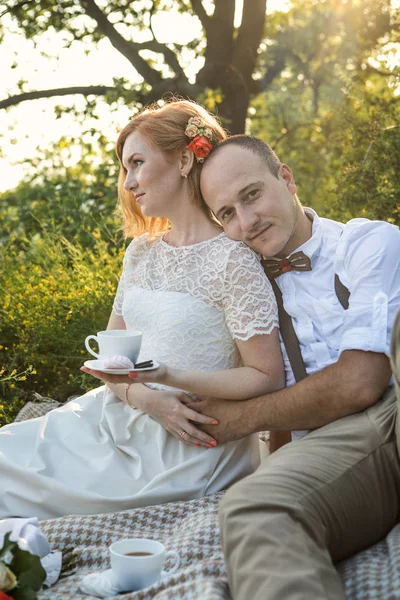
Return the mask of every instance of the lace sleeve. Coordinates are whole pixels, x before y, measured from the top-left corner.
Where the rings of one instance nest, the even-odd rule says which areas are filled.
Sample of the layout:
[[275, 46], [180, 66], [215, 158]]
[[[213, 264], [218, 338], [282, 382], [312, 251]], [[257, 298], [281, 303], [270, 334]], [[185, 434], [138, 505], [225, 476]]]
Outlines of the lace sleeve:
[[258, 256], [250, 248], [238, 242], [232, 249], [227, 259], [226, 270], [226, 286], [224, 291], [223, 302], [226, 322], [232, 337], [246, 341], [257, 334], [270, 334], [273, 329], [279, 325], [275, 296], [270, 283], [264, 272]]
[[122, 316], [122, 310], [125, 292], [126, 292], [129, 279], [130, 279], [130, 275], [134, 267], [135, 261], [141, 250], [147, 241], [147, 236], [144, 235], [132, 240], [126, 249], [123, 261], [123, 267], [121, 276], [118, 285], [113, 305], [113, 311], [117, 316]]
[[122, 307], [124, 296], [124, 283], [123, 285], [124, 272], [122, 272], [118, 285], [116, 293], [114, 300], [112, 309], [115, 314], [119, 316], [122, 316]]

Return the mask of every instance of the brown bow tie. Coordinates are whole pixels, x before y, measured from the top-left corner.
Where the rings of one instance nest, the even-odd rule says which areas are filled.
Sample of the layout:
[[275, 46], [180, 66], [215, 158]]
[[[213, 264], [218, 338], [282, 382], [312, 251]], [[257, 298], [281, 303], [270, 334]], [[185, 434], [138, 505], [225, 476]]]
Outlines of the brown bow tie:
[[301, 251], [291, 254], [290, 258], [281, 260], [275, 259], [263, 259], [262, 262], [265, 272], [270, 279], [274, 279], [278, 277], [282, 274], [293, 270], [302, 271], [311, 271], [311, 260]]

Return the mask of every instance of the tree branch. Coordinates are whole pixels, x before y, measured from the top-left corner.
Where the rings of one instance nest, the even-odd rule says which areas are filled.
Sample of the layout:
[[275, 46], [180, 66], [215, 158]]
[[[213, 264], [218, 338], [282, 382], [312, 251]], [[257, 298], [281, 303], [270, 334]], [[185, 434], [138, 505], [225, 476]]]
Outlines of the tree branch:
[[244, 0], [241, 26], [236, 40], [233, 61], [234, 66], [242, 75], [245, 81], [248, 82], [252, 75], [257, 57], [257, 51], [263, 35], [266, 16], [266, 8], [267, 0]]
[[207, 35], [209, 25], [211, 20], [209, 16], [207, 14], [205, 10], [201, 0], [189, 0], [191, 1], [192, 9], [199, 19]]
[[[102, 96], [109, 92], [119, 92], [120, 88], [113, 86], [88, 86], [84, 87], [74, 87], [34, 91], [12, 96], [0, 101], [0, 109], [4, 109], [18, 104], [24, 101], [59, 96], [63, 96], [75, 94], [81, 94], [85, 96], [94, 95]], [[195, 84], [191, 84], [186, 80], [181, 80], [174, 78], [168, 78], [153, 86], [149, 92], [143, 93], [132, 89], [132, 101], [135, 101], [143, 105], [149, 102], [155, 101], [168, 94], [176, 94], [180, 96], [194, 98], [202, 92], [202, 87]]]
[[155, 39], [146, 42], [140, 43], [133, 43], [134, 47], [138, 50], [150, 50], [154, 52], [163, 54], [165, 60], [167, 64], [171, 67], [174, 72], [178, 77], [187, 79], [185, 74], [175, 54], [169, 47], [164, 44], [159, 42]]
[[215, 9], [212, 17], [207, 17], [208, 21], [206, 33], [207, 46], [205, 52], [205, 63], [227, 65], [231, 65], [233, 47], [234, 25], [235, 0], [214, 0], [215, 4]]
[[279, 55], [276, 60], [274, 65], [269, 68], [264, 75], [260, 83], [259, 91], [265, 91], [276, 77], [282, 72], [285, 67], [285, 55]]
[[11, 13], [15, 10], [27, 4], [31, 4], [36, 1], [34, 0], [22, 0], [22, 1], [13, 6], [9, 7], [7, 7], [5, 11], [1, 13], [0, 14], [0, 18], [1, 18], [6, 14], [9, 12], [11, 12]]
[[39, 91], [27, 92], [21, 94], [15, 95], [0, 101], [0, 109], [4, 109], [18, 104], [24, 101], [45, 98], [75, 94], [81, 94], [85, 96], [94, 95], [104, 95], [108, 92], [114, 91], [118, 91], [118, 87], [106, 86], [102, 86], [82, 86], [56, 89], [40, 90]]
[[111, 43], [132, 65], [143, 78], [151, 85], [155, 85], [163, 80], [160, 73], [154, 69], [140, 56], [134, 43], [126, 40], [115, 28], [93, 0], [82, 0], [82, 4], [85, 9], [86, 14], [96, 21], [99, 30], [109, 39]]
[[149, 19], [149, 26], [153, 39], [149, 42], [143, 43], [140, 45], [157, 53], [162, 53], [166, 62], [172, 69], [178, 77], [183, 78], [186, 80], [186, 76], [177, 58], [175, 53], [165, 44], [160, 43], [157, 39], [154, 32], [152, 25], [152, 19], [153, 15], [156, 10], [155, 2], [154, 1], [150, 10]]

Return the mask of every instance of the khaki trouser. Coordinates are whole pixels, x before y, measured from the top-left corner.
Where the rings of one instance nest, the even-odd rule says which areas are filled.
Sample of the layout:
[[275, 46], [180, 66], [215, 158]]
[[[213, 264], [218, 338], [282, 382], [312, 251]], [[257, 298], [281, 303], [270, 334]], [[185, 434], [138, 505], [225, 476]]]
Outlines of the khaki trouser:
[[[233, 486], [225, 495], [220, 510], [222, 539], [233, 600], [337, 600], [345, 598], [341, 582], [333, 563], [366, 548], [386, 535], [398, 520], [400, 501], [400, 466], [395, 431], [397, 410], [394, 387], [391, 387], [380, 401], [366, 411], [346, 417], [314, 431], [303, 438], [282, 448], [263, 461], [258, 470]], [[392, 349], [392, 364], [395, 375], [399, 402], [400, 400], [400, 314], [394, 329]]]

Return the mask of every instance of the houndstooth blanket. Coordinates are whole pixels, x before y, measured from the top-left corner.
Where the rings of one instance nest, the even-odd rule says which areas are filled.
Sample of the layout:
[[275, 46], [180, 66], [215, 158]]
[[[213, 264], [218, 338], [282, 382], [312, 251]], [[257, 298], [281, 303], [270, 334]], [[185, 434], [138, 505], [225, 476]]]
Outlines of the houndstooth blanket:
[[[162, 542], [168, 550], [176, 549], [182, 559], [178, 571], [142, 591], [119, 595], [120, 600], [229, 600], [230, 596], [218, 530], [218, 505], [223, 494], [216, 494], [197, 500], [159, 505], [116, 513], [91, 516], [71, 516], [41, 522], [41, 529], [48, 538], [53, 550], [61, 550], [63, 554], [63, 566], [60, 580], [55, 586], [40, 593], [39, 600], [89, 600], [95, 598], [79, 592], [79, 582], [84, 574], [109, 568], [108, 547], [112, 542], [124, 537], [148, 537]], [[400, 525], [397, 525], [383, 541], [338, 565], [338, 569], [343, 581], [347, 600], [391, 600], [400, 599]], [[54, 403], [49, 402], [45, 404], [28, 404], [17, 417], [17, 421], [38, 416], [55, 407]]]

